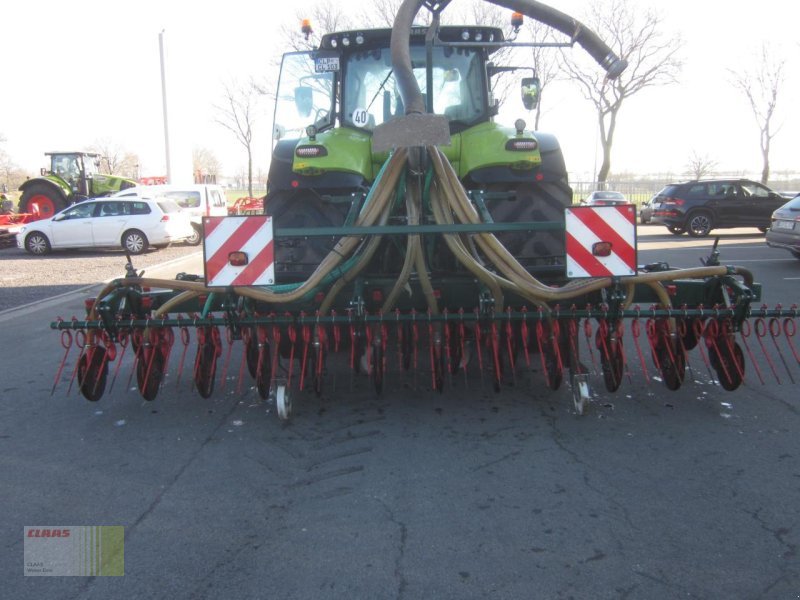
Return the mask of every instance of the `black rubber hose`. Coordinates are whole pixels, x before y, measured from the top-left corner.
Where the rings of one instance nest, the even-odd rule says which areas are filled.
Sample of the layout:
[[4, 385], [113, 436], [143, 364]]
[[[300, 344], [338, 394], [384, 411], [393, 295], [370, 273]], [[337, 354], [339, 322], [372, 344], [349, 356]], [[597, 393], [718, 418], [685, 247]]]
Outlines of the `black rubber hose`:
[[[606, 72], [609, 79], [616, 79], [628, 65], [627, 61], [618, 57], [594, 32], [577, 20], [559, 11], [534, 0], [485, 0], [494, 4], [520, 12], [569, 36], [582, 46], [598, 63]], [[405, 114], [424, 114], [426, 110], [421, 91], [414, 75], [410, 53], [410, 39], [413, 20], [425, 0], [404, 0], [397, 12], [391, 34], [391, 57], [396, 82], [405, 106]]]
[[399, 8], [393, 24], [390, 44], [392, 65], [394, 70], [396, 84], [404, 103], [406, 115], [411, 114], [422, 114], [426, 112], [421, 91], [414, 75], [410, 53], [410, 44], [411, 28], [415, 17], [424, 0], [405, 0]]
[[606, 72], [609, 79], [616, 79], [628, 65], [627, 61], [618, 57], [605, 42], [600, 39], [598, 35], [579, 21], [568, 15], [534, 0], [486, 0], [492, 3], [524, 14], [557, 30], [569, 36], [582, 46], [597, 62]]

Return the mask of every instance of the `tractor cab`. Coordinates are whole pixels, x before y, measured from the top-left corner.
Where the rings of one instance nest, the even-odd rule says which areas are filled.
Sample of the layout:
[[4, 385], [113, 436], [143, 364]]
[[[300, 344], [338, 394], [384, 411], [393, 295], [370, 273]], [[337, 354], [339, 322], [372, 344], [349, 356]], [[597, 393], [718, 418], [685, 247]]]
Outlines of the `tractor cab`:
[[[337, 32], [323, 36], [319, 50], [286, 54], [283, 59], [275, 113], [274, 142], [284, 138], [301, 138], [310, 125], [316, 133], [335, 127], [337, 117], [341, 126], [370, 133], [379, 125], [405, 113], [405, 108], [395, 79], [390, 50], [391, 29]], [[413, 74], [423, 94], [428, 112], [446, 116], [453, 134], [490, 119], [496, 111], [489, 89], [491, 70], [487, 71], [488, 57], [504, 43], [502, 29], [489, 27], [440, 27], [437, 33], [437, 45], [426, 47], [427, 27], [414, 27], [411, 38], [411, 57]]]
[[70, 152], [60, 153], [54, 152], [45, 154], [50, 156], [51, 162], [50, 173], [60, 178], [69, 185], [73, 193], [85, 196], [91, 196], [91, 181], [93, 176], [99, 172], [99, 154], [76, 152]]

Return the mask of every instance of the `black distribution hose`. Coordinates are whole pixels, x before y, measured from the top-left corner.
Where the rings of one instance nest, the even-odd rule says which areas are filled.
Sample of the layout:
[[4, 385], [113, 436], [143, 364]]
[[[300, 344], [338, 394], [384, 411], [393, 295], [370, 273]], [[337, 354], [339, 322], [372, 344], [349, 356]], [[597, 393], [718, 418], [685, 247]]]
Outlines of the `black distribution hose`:
[[[598, 63], [606, 72], [609, 79], [616, 79], [628, 65], [626, 60], [618, 57], [593, 31], [579, 21], [555, 9], [534, 0], [485, 0], [491, 3], [520, 12], [565, 34], [583, 47]], [[410, 52], [410, 40], [412, 24], [415, 17], [425, 0], [405, 0], [399, 8], [393, 24], [390, 47], [392, 64], [398, 89], [403, 100], [406, 114], [424, 114], [426, 110], [419, 84], [414, 76]]]
[[424, 0], [404, 0], [397, 13], [392, 30], [390, 46], [392, 65], [395, 72], [395, 79], [399, 91], [404, 103], [406, 114], [424, 114], [426, 110], [419, 85], [414, 76], [410, 52], [410, 44], [411, 28], [415, 17]]
[[599, 36], [579, 21], [562, 12], [534, 0], [486, 0], [494, 4], [520, 12], [567, 35], [584, 48], [606, 72], [609, 79], [616, 79], [624, 70], [628, 64], [626, 60], [618, 57], [605, 42], [601, 40]]

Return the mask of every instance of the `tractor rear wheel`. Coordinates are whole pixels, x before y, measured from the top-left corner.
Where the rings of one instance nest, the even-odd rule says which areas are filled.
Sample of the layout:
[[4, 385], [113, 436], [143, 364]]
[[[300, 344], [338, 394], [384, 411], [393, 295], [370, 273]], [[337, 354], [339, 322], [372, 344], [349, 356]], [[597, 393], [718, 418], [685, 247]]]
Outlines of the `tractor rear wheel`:
[[[333, 202], [308, 189], [295, 191], [278, 191], [266, 198], [265, 205], [265, 212], [272, 217], [275, 228], [292, 228], [313, 229], [321, 227], [342, 227], [351, 206], [348, 202]], [[275, 259], [276, 279], [279, 284], [306, 280], [338, 242], [334, 238], [300, 238], [279, 239], [275, 243]]]
[[63, 196], [57, 189], [50, 185], [39, 183], [29, 186], [23, 193], [20, 199], [19, 205], [21, 212], [37, 214], [41, 218], [49, 218], [67, 206], [66, 200]]
[[[572, 203], [572, 191], [565, 179], [556, 181], [517, 184], [514, 197], [504, 200], [486, 199], [487, 207], [494, 221], [498, 223], [554, 221], [564, 223], [564, 209]], [[536, 232], [498, 232], [496, 236], [503, 245], [528, 271], [536, 273], [541, 267], [564, 266], [565, 245], [563, 231], [540, 231]], [[500, 191], [508, 188], [503, 183], [490, 186], [489, 191]]]

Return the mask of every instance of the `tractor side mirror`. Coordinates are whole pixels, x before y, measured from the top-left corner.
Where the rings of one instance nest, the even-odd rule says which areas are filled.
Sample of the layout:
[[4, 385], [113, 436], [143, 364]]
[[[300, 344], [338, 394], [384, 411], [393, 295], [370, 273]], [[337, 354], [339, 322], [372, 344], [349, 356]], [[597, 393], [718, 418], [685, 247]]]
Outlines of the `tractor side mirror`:
[[538, 105], [541, 85], [540, 80], [536, 77], [526, 77], [521, 80], [521, 95], [523, 104], [526, 110], [532, 110]]
[[299, 86], [295, 88], [295, 102], [299, 117], [308, 117], [311, 113], [313, 106], [313, 91], [311, 87], [307, 86]]

